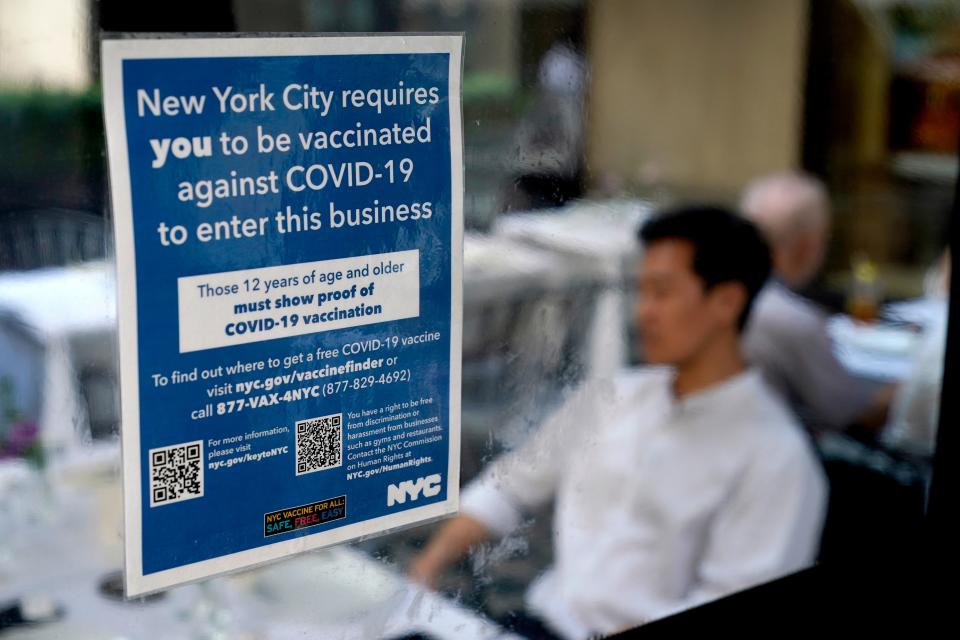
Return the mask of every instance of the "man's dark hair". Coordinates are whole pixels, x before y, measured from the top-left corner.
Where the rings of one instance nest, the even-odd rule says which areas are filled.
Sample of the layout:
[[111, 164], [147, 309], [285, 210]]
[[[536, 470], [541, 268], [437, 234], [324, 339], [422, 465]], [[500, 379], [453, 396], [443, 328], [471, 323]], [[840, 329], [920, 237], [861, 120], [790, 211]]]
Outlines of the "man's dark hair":
[[666, 210], [647, 221], [639, 230], [639, 239], [645, 247], [661, 240], [678, 239], [690, 242], [694, 249], [692, 270], [702, 281], [706, 292], [719, 283], [738, 282], [743, 284], [747, 292], [747, 300], [738, 322], [738, 327], [741, 332], [746, 325], [754, 299], [770, 274], [771, 261], [769, 248], [758, 229], [749, 221], [724, 208], [705, 205], [689, 205]]

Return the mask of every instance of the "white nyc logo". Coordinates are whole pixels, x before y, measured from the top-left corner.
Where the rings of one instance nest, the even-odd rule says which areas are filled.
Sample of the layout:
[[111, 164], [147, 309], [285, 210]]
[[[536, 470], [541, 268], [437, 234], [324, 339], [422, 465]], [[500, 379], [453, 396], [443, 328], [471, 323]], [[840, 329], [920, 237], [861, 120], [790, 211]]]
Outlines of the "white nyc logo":
[[399, 485], [389, 484], [387, 490], [387, 507], [393, 506], [397, 503], [405, 503], [408, 495], [411, 501], [415, 501], [420, 497], [421, 491], [423, 496], [428, 497], [436, 496], [441, 491], [441, 477], [438, 473], [423, 478], [419, 478], [415, 481], [408, 480], [400, 482]]

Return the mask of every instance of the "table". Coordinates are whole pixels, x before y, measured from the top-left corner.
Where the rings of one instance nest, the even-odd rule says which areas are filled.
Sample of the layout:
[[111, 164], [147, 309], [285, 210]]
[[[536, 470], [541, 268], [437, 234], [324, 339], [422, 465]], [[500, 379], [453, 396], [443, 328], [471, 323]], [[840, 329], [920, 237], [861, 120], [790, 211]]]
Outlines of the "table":
[[[53, 455], [80, 447], [82, 440], [90, 436], [90, 398], [84, 398], [78, 383], [82, 367], [104, 371], [115, 370], [116, 294], [112, 267], [107, 262], [97, 261], [79, 265], [0, 274], [0, 376], [10, 377], [21, 391], [27, 417], [37, 419], [45, 450]], [[77, 362], [77, 348], [83, 353], [84, 362]], [[111, 406], [113, 398], [106, 398], [102, 404]]]
[[900, 326], [857, 323], [848, 316], [837, 315], [830, 318], [827, 326], [834, 345], [834, 351], [839, 361], [850, 371], [867, 382], [880, 383], [890, 383], [901, 382], [908, 378], [912, 369], [912, 354], [921, 337], [917, 331]]
[[878, 322], [868, 324], [856, 322], [848, 316], [840, 314], [831, 317], [827, 326], [837, 357], [846, 368], [868, 383], [880, 384], [905, 382], [913, 373], [915, 364], [914, 359], [928, 332], [946, 320], [947, 300], [935, 297], [923, 297], [886, 305], [882, 310]]
[[62, 621], [9, 631], [2, 637], [17, 640], [64, 638], [96, 639], [115, 638], [236, 638], [242, 640], [347, 639], [392, 638], [420, 631], [438, 640], [511, 638], [505, 631], [462, 606], [409, 582], [399, 571], [346, 546], [307, 553], [260, 568], [169, 590], [157, 601], [125, 602], [106, 597], [98, 590], [99, 581], [121, 566], [121, 526], [117, 451], [102, 447], [61, 465], [45, 477], [16, 461], [0, 469], [0, 518], [4, 520], [3, 542], [5, 554], [0, 557], [0, 603], [25, 596], [46, 596], [64, 608], [66, 614]]

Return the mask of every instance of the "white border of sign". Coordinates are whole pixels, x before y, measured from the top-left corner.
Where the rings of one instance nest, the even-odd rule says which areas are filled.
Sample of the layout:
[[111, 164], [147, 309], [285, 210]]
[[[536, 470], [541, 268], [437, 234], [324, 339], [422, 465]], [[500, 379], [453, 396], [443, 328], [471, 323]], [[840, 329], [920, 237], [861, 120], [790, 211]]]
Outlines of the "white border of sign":
[[[459, 503], [460, 457], [463, 223], [463, 168], [461, 94], [462, 35], [389, 35], [374, 36], [234, 37], [130, 39], [104, 39], [102, 43], [103, 97], [115, 234], [119, 336], [125, 541], [125, 590], [128, 598], [270, 561], [298, 553], [457, 513]], [[122, 61], [126, 59], [216, 57], [252, 57], [354, 54], [401, 54], [406, 53], [449, 53], [449, 100], [452, 184], [450, 373], [449, 390], [449, 462], [446, 476], [447, 500], [308, 536], [281, 542], [147, 575], [142, 574], [140, 465], [137, 300], [131, 194], [123, 100]]]

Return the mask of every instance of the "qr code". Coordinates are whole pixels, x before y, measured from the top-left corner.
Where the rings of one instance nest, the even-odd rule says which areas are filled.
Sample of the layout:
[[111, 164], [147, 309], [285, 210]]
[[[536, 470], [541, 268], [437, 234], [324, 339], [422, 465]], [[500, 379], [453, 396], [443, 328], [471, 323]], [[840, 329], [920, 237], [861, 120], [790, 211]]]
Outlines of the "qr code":
[[195, 441], [149, 450], [150, 500], [150, 507], [160, 506], [191, 499], [202, 497], [204, 484], [203, 466], [202, 441]]
[[296, 475], [301, 475], [340, 466], [342, 462], [342, 414], [333, 414], [325, 416], [307, 419], [296, 422]]

